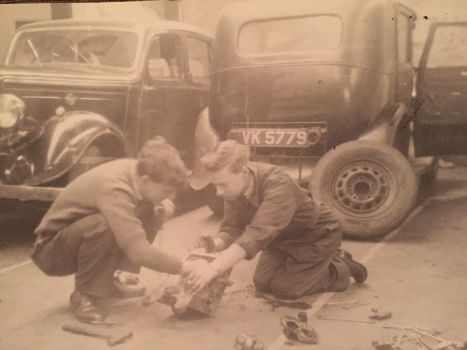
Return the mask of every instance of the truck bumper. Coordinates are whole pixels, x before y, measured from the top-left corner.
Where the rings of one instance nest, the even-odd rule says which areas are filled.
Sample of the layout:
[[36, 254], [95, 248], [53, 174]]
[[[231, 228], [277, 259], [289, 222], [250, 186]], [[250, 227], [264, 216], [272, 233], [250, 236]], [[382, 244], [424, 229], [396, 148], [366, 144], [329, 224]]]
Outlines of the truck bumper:
[[37, 187], [22, 185], [8, 185], [0, 184], [0, 199], [7, 199], [23, 201], [31, 201], [50, 202], [54, 201], [57, 196], [62, 192], [62, 188], [50, 187]]

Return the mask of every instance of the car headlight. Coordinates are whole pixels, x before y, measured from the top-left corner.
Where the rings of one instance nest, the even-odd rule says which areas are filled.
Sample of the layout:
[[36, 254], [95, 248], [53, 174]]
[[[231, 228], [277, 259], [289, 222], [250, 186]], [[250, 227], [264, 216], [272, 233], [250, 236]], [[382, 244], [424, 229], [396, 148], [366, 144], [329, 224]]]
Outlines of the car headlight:
[[16, 126], [21, 119], [23, 118], [25, 110], [25, 105], [23, 101], [18, 97], [14, 95], [10, 94], [0, 94], [0, 129], [8, 129]]

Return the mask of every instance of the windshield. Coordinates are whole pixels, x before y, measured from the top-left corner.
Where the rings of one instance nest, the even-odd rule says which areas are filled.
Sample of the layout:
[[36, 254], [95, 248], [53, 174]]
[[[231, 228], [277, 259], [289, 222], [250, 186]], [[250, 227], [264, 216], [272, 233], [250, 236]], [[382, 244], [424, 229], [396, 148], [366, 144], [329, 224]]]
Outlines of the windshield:
[[45, 65], [64, 66], [68, 67], [71, 65], [77, 68], [81, 67], [129, 69], [134, 65], [138, 40], [136, 33], [131, 32], [111, 30], [86, 29], [54, 29], [48, 30], [25, 32], [18, 37], [7, 65], [14, 66], [40, 67]]
[[240, 31], [238, 43], [238, 50], [241, 54], [248, 55], [256, 55], [293, 53], [303, 53], [311, 50], [336, 48], [340, 44], [342, 35], [342, 24], [339, 17], [331, 15], [319, 15], [315, 16], [257, 21], [248, 23], [243, 26]]

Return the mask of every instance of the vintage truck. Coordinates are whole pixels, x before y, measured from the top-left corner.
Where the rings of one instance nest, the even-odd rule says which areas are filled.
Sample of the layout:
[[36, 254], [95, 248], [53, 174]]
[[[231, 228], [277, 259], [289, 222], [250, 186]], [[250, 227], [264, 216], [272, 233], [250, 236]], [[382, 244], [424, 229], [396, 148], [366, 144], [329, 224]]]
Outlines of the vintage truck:
[[319, 1], [299, 0], [271, 4], [262, 0], [235, 3], [224, 9], [218, 21], [214, 47], [210, 116], [212, 125], [222, 138], [232, 138], [251, 146], [252, 158], [279, 164], [310, 188], [313, 196], [333, 208], [338, 215], [348, 236], [360, 238], [372, 238], [382, 236], [400, 224], [410, 212], [416, 200], [419, 176], [435, 178], [438, 158], [420, 158], [430, 156], [467, 153], [467, 96], [466, 23], [435, 24], [430, 33], [416, 74], [412, 61], [412, 34], [417, 15], [406, 6], [390, 0], [337, 0]]
[[69, 181], [96, 164], [113, 158], [134, 156], [145, 140], [160, 134], [178, 149], [189, 168], [194, 169], [197, 145], [209, 150], [214, 144], [216, 135], [210, 127], [207, 112], [212, 38], [202, 30], [187, 24], [159, 20], [152, 23], [136, 23], [118, 20], [80, 20], [69, 19], [30, 24], [20, 28], [12, 39], [4, 64], [0, 69], [0, 211], [3, 216], [8, 212], [19, 212], [18, 207], [34, 205], [45, 208]]

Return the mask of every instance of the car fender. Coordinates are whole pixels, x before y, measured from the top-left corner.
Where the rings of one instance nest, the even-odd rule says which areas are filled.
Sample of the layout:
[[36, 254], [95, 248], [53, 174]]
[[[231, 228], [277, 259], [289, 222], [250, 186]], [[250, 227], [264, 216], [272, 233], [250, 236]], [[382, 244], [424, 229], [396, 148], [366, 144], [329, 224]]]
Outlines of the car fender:
[[219, 137], [212, 127], [210, 122], [209, 109], [205, 108], [199, 115], [195, 131], [195, 160], [193, 169], [189, 178], [189, 182], [191, 187], [196, 190], [199, 190], [205, 187], [210, 183], [207, 175], [201, 165], [200, 159], [206, 154], [213, 151], [219, 143], [220, 141]]
[[39, 155], [38, 159], [35, 163], [35, 170], [34, 175], [26, 183], [30, 185], [37, 185], [49, 182], [62, 176], [68, 172], [73, 166], [77, 164], [84, 152], [89, 145], [97, 143], [104, 148], [103, 156], [110, 157], [122, 157], [130, 154], [130, 148], [123, 134], [120, 129], [106, 118], [98, 114], [85, 111], [75, 111], [66, 113], [61, 116], [55, 116], [48, 120], [43, 127], [44, 131], [39, 141]]
[[361, 135], [358, 138], [358, 140], [367, 141], [374, 141], [392, 145], [394, 145], [398, 131], [404, 128], [409, 128], [411, 119], [410, 120], [408, 109], [403, 103], [393, 103], [385, 106], [380, 113], [371, 127]]

